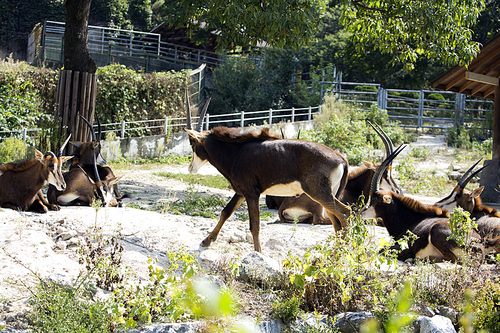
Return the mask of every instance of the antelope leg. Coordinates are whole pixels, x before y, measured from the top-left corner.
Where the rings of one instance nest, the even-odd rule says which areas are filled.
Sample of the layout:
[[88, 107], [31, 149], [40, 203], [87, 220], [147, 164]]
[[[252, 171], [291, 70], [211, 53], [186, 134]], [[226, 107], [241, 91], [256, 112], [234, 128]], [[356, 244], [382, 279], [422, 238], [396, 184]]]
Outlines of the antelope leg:
[[232, 214], [241, 204], [245, 200], [244, 196], [239, 194], [235, 194], [230, 201], [221, 212], [221, 215], [218, 223], [211, 233], [210, 233], [208, 237], [203, 240], [201, 244], [204, 247], [208, 247], [212, 242], [216, 240], [221, 228], [225, 222]]
[[50, 203], [46, 201], [41, 190], [39, 190], [37, 194], [37, 197], [40, 201], [42, 205], [47, 207], [49, 209], [54, 211], [58, 211], [61, 209], [59, 205]]
[[260, 216], [259, 197], [255, 198], [247, 199], [250, 223], [250, 230], [253, 237], [254, 250], [261, 253], [260, 234]]

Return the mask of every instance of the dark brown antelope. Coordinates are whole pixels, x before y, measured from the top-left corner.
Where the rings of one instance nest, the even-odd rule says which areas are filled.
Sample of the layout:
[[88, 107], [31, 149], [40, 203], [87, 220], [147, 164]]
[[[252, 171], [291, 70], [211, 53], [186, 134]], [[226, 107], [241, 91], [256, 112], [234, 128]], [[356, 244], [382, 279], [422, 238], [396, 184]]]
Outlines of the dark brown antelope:
[[483, 204], [480, 196], [484, 188], [484, 185], [471, 191], [465, 188], [472, 178], [485, 168], [490, 164], [486, 164], [477, 170], [473, 172], [472, 171], [481, 160], [481, 159], [466, 171], [450, 194], [446, 197], [435, 203], [436, 206], [445, 208], [451, 211], [456, 207], [460, 207], [470, 213], [470, 217], [476, 220], [477, 226], [477, 230], [479, 234], [485, 242], [485, 249], [487, 253], [495, 251], [500, 252], [500, 214], [497, 210]]
[[186, 129], [194, 153], [188, 170], [195, 174], [201, 166], [208, 162], [214, 166], [231, 184], [236, 193], [223, 210], [217, 225], [207, 238], [202, 242], [202, 246], [208, 246], [215, 240], [223, 224], [243, 201], [247, 201], [250, 220], [250, 230], [252, 234], [255, 251], [261, 252], [259, 233], [260, 229], [259, 206], [259, 198], [261, 194], [284, 196], [296, 196], [305, 193], [324, 207], [336, 231], [347, 225], [346, 221], [350, 214], [350, 208], [339, 201], [337, 197], [344, 188], [347, 181], [348, 167], [347, 160], [339, 153], [321, 144], [300, 140], [282, 140], [275, 136], [270, 135], [268, 128], [259, 132], [254, 131], [241, 134], [239, 129], [232, 129], [224, 127], [218, 127], [209, 131], [201, 132]]
[[60, 210], [59, 206], [48, 203], [44, 198], [41, 189], [47, 182], [60, 190], [64, 190], [66, 186], [61, 170], [61, 167], [64, 162], [72, 158], [72, 156], [62, 156], [62, 152], [69, 139], [69, 136], [59, 151], [58, 157], [49, 150], [44, 154], [35, 149], [35, 157], [16, 163], [8, 163], [3, 165], [0, 169], [0, 203], [1, 207], [22, 211], [32, 210], [41, 213], [45, 213], [49, 210]]
[[[317, 203], [309, 198], [308, 196], [304, 194], [298, 197], [277, 197], [280, 201], [276, 200], [272, 203], [279, 203], [279, 208], [278, 215], [281, 221], [286, 222], [296, 221], [299, 222], [317, 224], [327, 224], [331, 223], [328, 218], [324, 213], [324, 209]], [[339, 200], [348, 205], [355, 205], [360, 203], [360, 200], [368, 198], [372, 179], [379, 164], [363, 161], [363, 165], [354, 167], [350, 167], [349, 172], [348, 181], [345, 189], [340, 196]], [[398, 194], [402, 194], [402, 190], [392, 177], [392, 167], [390, 163], [382, 175], [382, 181], [381, 188], [393, 191]], [[394, 146], [391, 140], [383, 130], [377, 124], [376, 126], [369, 122], [380, 137], [385, 147], [386, 153], [386, 157], [391, 155], [394, 150]], [[266, 204], [270, 207], [266, 196]]]
[[[115, 179], [116, 177], [110, 167], [105, 165], [107, 163], [101, 153], [101, 127], [99, 119], [97, 117], [98, 127], [98, 134], [97, 136], [91, 124], [82, 116], [78, 114], [87, 125], [91, 132], [92, 138], [92, 142], [82, 142], [76, 141], [69, 142], [77, 148], [74, 153], [74, 157], [70, 170], [81, 167], [86, 173], [92, 177], [93, 181], [97, 181], [94, 170], [94, 159], [96, 162], [99, 176], [103, 181]], [[119, 190], [118, 186], [116, 182], [112, 182], [112, 193], [116, 196], [116, 200], [121, 204], [121, 200], [129, 195], [122, 195]]]
[[[92, 177], [81, 167], [74, 168], [63, 174], [66, 183], [66, 187], [63, 191], [59, 190], [54, 186], [50, 185], [47, 192], [48, 201], [53, 204], [58, 204], [64, 206], [90, 206], [94, 200], [97, 199], [101, 201], [103, 207], [113, 207], [118, 206], [118, 203], [112, 194], [112, 186], [122, 178], [123, 176], [113, 178], [101, 181], [101, 180], [97, 171], [97, 166], [95, 163], [94, 177]], [[92, 180], [96, 177], [96, 181]]]
[[[373, 178], [370, 190], [369, 206], [374, 212], [376, 217], [381, 219], [383, 224], [394, 239], [398, 240], [404, 237], [409, 230], [418, 237], [409, 248], [400, 252], [397, 259], [404, 260], [411, 258], [428, 258], [442, 259], [455, 262], [463, 257], [464, 251], [454, 239], [447, 239], [451, 234], [448, 211], [432, 205], [425, 205], [414, 199], [402, 196], [388, 190], [379, 190], [381, 175], [387, 164], [386, 160], [381, 164]], [[484, 257], [484, 249], [482, 245], [480, 236], [476, 233], [472, 232], [473, 247], [480, 257]], [[389, 158], [394, 158], [394, 154], [399, 153], [401, 146]]]

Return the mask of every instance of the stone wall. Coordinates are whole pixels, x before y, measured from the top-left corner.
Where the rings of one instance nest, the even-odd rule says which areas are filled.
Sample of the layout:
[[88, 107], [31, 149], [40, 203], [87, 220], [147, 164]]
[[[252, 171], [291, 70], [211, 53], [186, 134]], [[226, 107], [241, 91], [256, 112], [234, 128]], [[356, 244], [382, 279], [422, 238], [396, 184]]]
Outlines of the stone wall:
[[[122, 139], [118, 138], [112, 141], [102, 141], [102, 153], [107, 160], [117, 160], [122, 157], [131, 160], [139, 158], [149, 159], [156, 158], [171, 154], [176, 155], [188, 155], [192, 153], [187, 134], [184, 130], [180, 132], [174, 133], [168, 138], [164, 135], [151, 136], [134, 138], [126, 138]], [[271, 126], [273, 131], [277, 136], [283, 134], [285, 138], [296, 138], [300, 130], [313, 130], [313, 121], [305, 121], [307, 122], [285, 123], [276, 124]], [[246, 130], [254, 129], [258, 127], [249, 127], [243, 129]]]

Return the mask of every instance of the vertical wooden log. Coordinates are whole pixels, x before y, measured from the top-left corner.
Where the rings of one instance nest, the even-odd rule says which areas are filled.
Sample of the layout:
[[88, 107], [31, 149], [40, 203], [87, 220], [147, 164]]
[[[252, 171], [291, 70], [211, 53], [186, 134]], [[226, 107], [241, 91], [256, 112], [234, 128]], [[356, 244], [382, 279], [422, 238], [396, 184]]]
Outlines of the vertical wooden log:
[[[97, 76], [96, 74], [92, 74], [91, 77], [92, 77], [91, 84], [91, 89], [90, 102], [89, 109], [92, 117], [92, 121], [91, 123], [92, 125], [94, 120], [95, 114], [95, 104], [97, 89]], [[103, 138], [97, 138], [99, 140]]]
[[[88, 73], [83, 71], [81, 80], [82, 84], [80, 91], [80, 113], [84, 118], [88, 120], [87, 116], [87, 112], [85, 106], [85, 100], [87, 85], [85, 84], [87, 80]], [[87, 133], [88, 127], [81, 118], [80, 120], [79, 118], [79, 127], [77, 135], [78, 139], [76, 140], [86, 142]]]
[[[86, 118], [89, 122], [93, 126], [94, 116], [92, 111], [91, 113], [90, 106], [91, 84], [93, 74], [89, 73], [88, 74], [86, 80], [85, 98], [85, 102]], [[87, 126], [86, 127], [86, 135], [84, 140], [87, 142], [92, 141], [91, 129]]]
[[[60, 71], [59, 74], [58, 84], [57, 88], [56, 99], [56, 108], [54, 116], [57, 123], [61, 123], [62, 121], [62, 117], [61, 117], [63, 106], [64, 87], [65, 75], [65, 71]], [[59, 126], [58, 136], [61, 137], [63, 136], [63, 130], [62, 126]]]
[[72, 71], [66, 71], [65, 85], [64, 100], [64, 105], [62, 115], [62, 129], [67, 128], [68, 122], [68, 117], [70, 110], [70, 99], [71, 85], [72, 81], [71, 79], [72, 75]]
[[[77, 107], [78, 97], [79, 82], [80, 72], [76, 71], [73, 74], [72, 82], [71, 97], [71, 109], [68, 116], [68, 126], [66, 135], [70, 133], [74, 136], [75, 130], [75, 121], [76, 123], [75, 117], [78, 111]], [[72, 154], [75, 148], [71, 145], [69, 145], [66, 150], [67, 150], [68, 154]]]

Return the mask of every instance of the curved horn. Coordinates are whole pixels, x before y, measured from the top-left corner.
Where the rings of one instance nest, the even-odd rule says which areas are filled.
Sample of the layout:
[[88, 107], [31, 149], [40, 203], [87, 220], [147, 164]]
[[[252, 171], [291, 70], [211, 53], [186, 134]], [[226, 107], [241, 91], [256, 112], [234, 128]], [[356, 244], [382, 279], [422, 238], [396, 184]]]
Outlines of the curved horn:
[[187, 128], [191, 130], [192, 130], [191, 110], [190, 106], [190, 103], [188, 89], [186, 86], [186, 94], [187, 112]]
[[100, 182], [101, 181], [97, 166], [96, 157], [94, 153], [94, 169], [96, 182]]
[[65, 147], [69, 141], [71, 137], [72, 134], [70, 133], [68, 137], [60, 148], [59, 150], [58, 157], [62, 157], [63, 151]]
[[467, 177], [467, 175], [482, 159], [482, 158], [477, 162], [470, 168], [469, 169], [460, 180], [457, 185], [463, 190], [470, 180], [476, 175], [484, 169], [490, 165], [490, 163], [488, 163], [484, 165], [480, 168], [472, 173]]
[[96, 137], [95, 132], [92, 125], [88, 122], [88, 120], [83, 117], [80, 113], [78, 113], [78, 117], [79, 115], [86, 123], [89, 127], [91, 131], [92, 137], [92, 141], [97, 141]]
[[208, 108], [210, 102], [212, 97], [212, 94], [205, 103], [200, 114], [199, 115], [199, 120], [197, 128], [198, 133], [199, 132], [201, 132], [204, 118]]
[[368, 120], [367, 121], [376, 132], [379, 136], [383, 142], [386, 149], [386, 157], [393, 153], [394, 149], [394, 147], [392, 141], [378, 124], [375, 123], [375, 125]]
[[407, 145], [403, 144], [397, 148], [394, 152], [387, 157], [377, 169], [374, 175], [373, 174], [370, 190], [370, 195], [378, 190], [381, 179], [384, 172], [387, 168], [392, 162], [393, 160]]
[[477, 165], [482, 159], [481, 157], [474, 165], [473, 165], [467, 170], [458, 182], [457, 185], [458, 186], [463, 189], [464, 189], [468, 182], [470, 181], [471, 177], [469, 177], [469, 175], [471, 172]]

